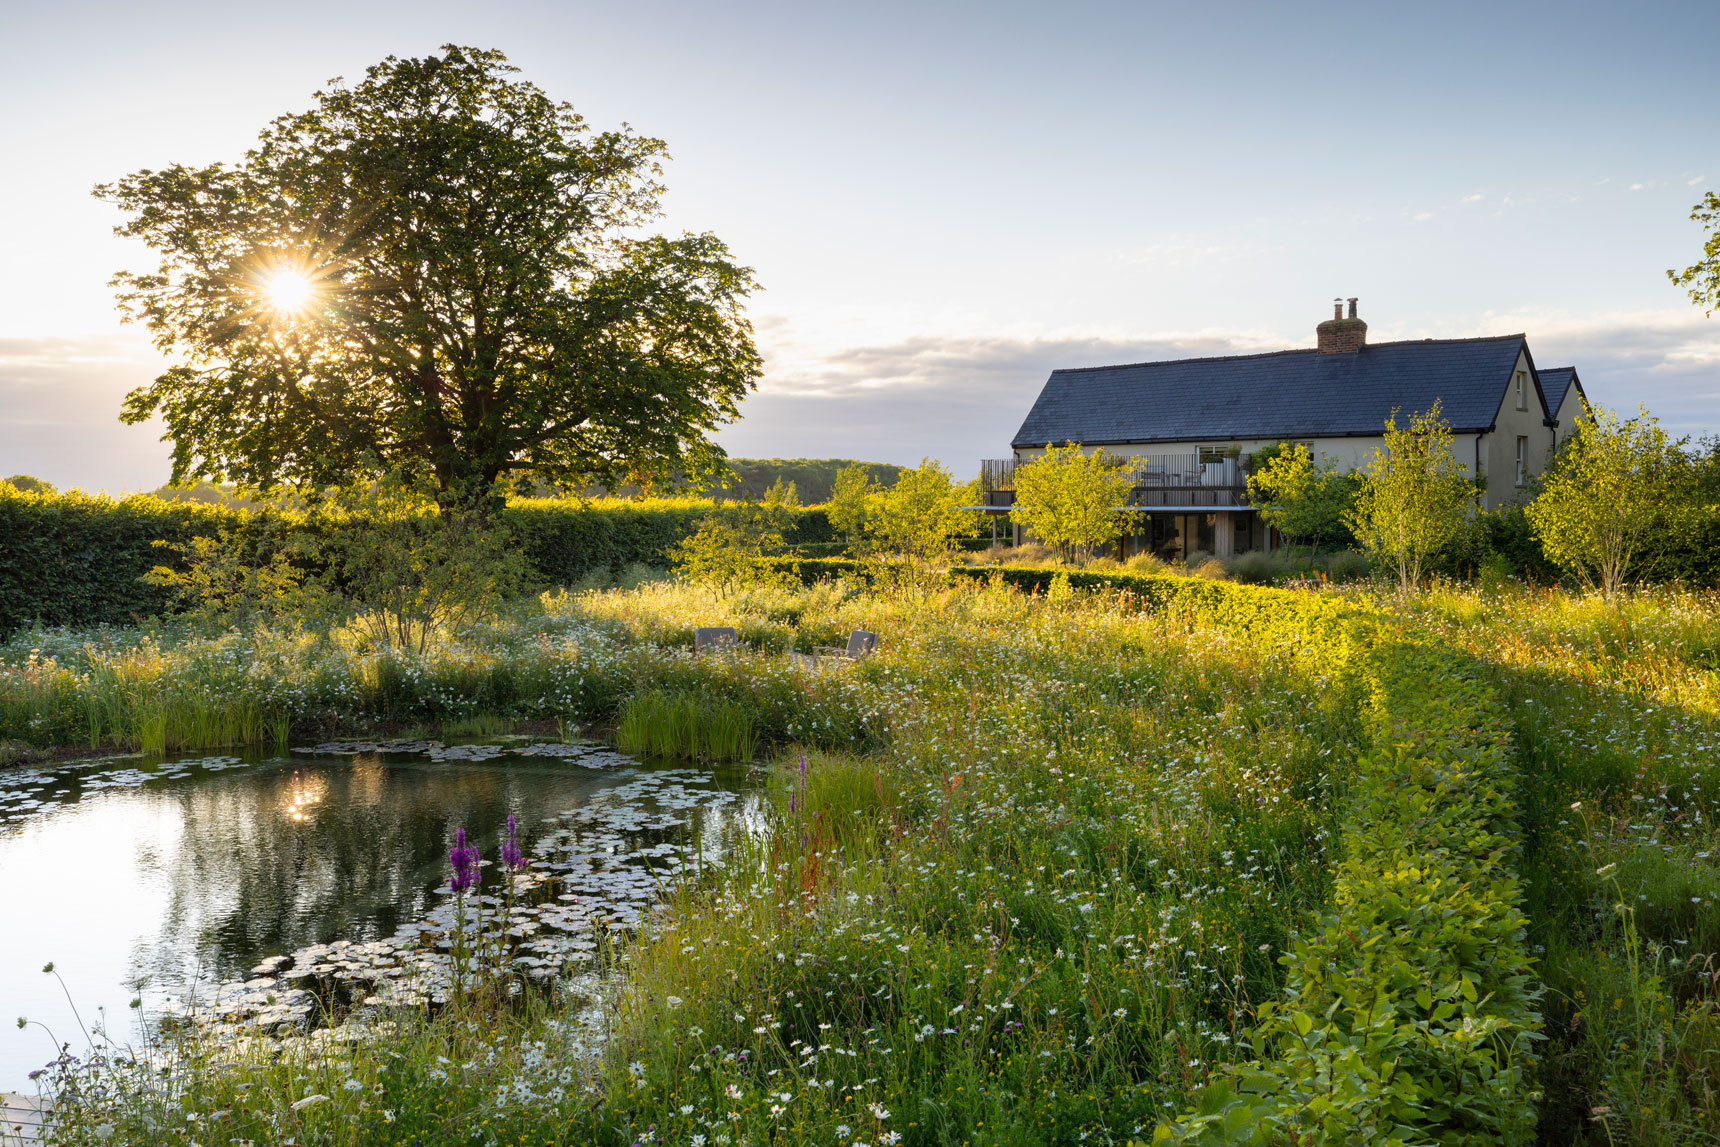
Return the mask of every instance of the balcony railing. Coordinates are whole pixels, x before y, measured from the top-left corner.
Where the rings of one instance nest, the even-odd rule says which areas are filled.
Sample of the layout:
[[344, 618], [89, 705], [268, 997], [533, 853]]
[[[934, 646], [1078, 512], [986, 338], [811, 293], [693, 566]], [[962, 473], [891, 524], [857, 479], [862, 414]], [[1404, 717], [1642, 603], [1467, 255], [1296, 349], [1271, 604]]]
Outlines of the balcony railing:
[[[1133, 487], [1130, 505], [1140, 507], [1246, 507], [1246, 474], [1242, 458], [1235, 456], [1214, 457], [1208, 453], [1136, 455], [1128, 458], [1126, 472]], [[988, 459], [981, 462], [980, 487], [986, 505], [1006, 506], [1014, 503], [1016, 461], [1012, 459]]]

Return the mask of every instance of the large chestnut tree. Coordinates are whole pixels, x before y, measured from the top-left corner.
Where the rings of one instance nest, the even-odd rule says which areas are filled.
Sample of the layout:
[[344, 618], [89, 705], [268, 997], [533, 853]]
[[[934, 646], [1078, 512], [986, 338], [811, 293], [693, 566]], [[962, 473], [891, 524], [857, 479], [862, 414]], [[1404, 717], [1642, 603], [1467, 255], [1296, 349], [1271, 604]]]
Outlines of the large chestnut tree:
[[117, 234], [141, 239], [161, 254], [156, 271], [115, 276], [121, 307], [180, 363], [126, 398], [121, 418], [133, 424], [160, 415], [172, 442], [174, 480], [200, 477], [258, 487], [336, 485], [364, 479], [374, 469], [431, 476], [445, 502], [485, 504], [514, 476], [567, 486], [709, 470], [721, 456], [708, 437], [756, 384], [761, 365], [742, 306], [755, 281], [713, 234], [657, 235], [645, 230], [659, 212], [664, 142], [623, 130], [594, 132], [573, 109], [519, 78], [500, 52], [448, 46], [424, 59], [385, 59], [353, 86], [334, 81], [309, 110], [274, 120], [240, 163], [140, 171], [95, 191], [128, 214]]

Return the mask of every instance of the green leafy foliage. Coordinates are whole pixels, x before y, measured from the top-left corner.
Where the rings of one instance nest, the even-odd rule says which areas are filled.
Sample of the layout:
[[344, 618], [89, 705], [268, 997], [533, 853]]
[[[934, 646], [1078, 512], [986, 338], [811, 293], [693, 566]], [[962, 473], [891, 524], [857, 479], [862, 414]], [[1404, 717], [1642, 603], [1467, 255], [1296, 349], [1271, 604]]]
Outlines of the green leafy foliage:
[[492, 508], [496, 482], [519, 474], [566, 488], [672, 473], [708, 475], [720, 459], [707, 434], [735, 414], [761, 369], [742, 304], [756, 284], [714, 235], [655, 236], [639, 232], [658, 214], [664, 142], [623, 130], [594, 133], [573, 109], [520, 80], [500, 53], [448, 45], [436, 56], [381, 61], [358, 83], [318, 93], [314, 109], [277, 118], [240, 163], [139, 171], [96, 191], [128, 214], [118, 232], [160, 252], [157, 271], [116, 275], [122, 306], [183, 362], [128, 396], [122, 417], [134, 423], [160, 416], [174, 442], [173, 480], [203, 477], [263, 488], [286, 482], [317, 488], [369, 479], [368, 458], [385, 472], [420, 467], [432, 472], [442, 493]]
[[1664, 531], [1677, 498], [1686, 460], [1645, 408], [1634, 418], [1622, 420], [1613, 412], [1587, 408], [1588, 417], [1578, 420], [1575, 431], [1560, 447], [1537, 495], [1524, 511], [1549, 559], [1607, 597], [1616, 593], [1658, 531]]
[[1365, 478], [1346, 521], [1362, 546], [1396, 575], [1400, 590], [1407, 591], [1419, 584], [1426, 565], [1463, 536], [1479, 491], [1452, 450], [1450, 425], [1443, 418], [1438, 400], [1427, 412], [1414, 416], [1406, 427], [1398, 428], [1395, 416], [1387, 420], [1384, 430], [1384, 449], [1372, 451], [1366, 466]]
[[785, 575], [770, 559], [782, 553], [784, 546], [783, 533], [797, 506], [794, 486], [779, 479], [762, 500], [723, 504], [701, 521], [694, 533], [668, 549], [676, 570], [690, 580], [715, 586], [725, 594], [743, 586], [764, 584], [781, 580]]
[[[30, 624], [124, 624], [182, 609], [188, 602], [174, 578], [144, 580], [158, 565], [180, 574], [188, 569], [181, 556], [195, 539], [225, 537], [250, 566], [270, 564], [303, 513], [162, 500], [145, 494], [116, 499], [76, 492], [59, 495], [28, 494], [0, 484], [0, 608], [0, 636]], [[517, 542], [527, 561], [525, 580], [544, 585], [573, 585], [590, 576], [612, 578], [635, 566], [667, 569], [669, 548], [688, 536], [717, 508], [711, 501], [690, 499], [602, 500], [523, 499], [510, 502], [500, 516], [501, 524]], [[799, 552], [809, 547], [839, 548], [823, 507], [801, 507], [789, 513], [782, 531], [785, 545]], [[323, 570], [323, 561], [309, 551], [294, 556], [293, 564], [308, 575]]]
[[1091, 550], [1116, 541], [1125, 529], [1123, 509], [1133, 486], [1124, 460], [1097, 448], [1085, 454], [1078, 445], [1059, 448], [1047, 443], [1044, 455], [1016, 469], [1016, 500], [1010, 515], [1038, 540], [1061, 551], [1067, 560], [1079, 550]]
[[917, 578], [929, 575], [932, 567], [946, 560], [960, 538], [978, 531], [977, 513], [961, 508], [975, 503], [978, 497], [973, 484], [956, 484], [947, 468], [929, 457], [919, 467], [904, 471], [890, 488], [878, 490], [867, 499], [865, 528], [871, 545], [879, 552], [898, 560], [898, 568]]
[[804, 503], [826, 503], [835, 499], [844, 474], [855, 469], [872, 482], [887, 485], [895, 481], [906, 468], [892, 464], [841, 459], [763, 459], [729, 458], [724, 460], [724, 468], [731, 477], [725, 483], [706, 485], [702, 491], [703, 495], [747, 499], [762, 499], [773, 484], [784, 480], [794, 485]]
[[319, 587], [341, 602], [345, 619], [361, 628], [379, 648], [423, 653], [433, 634], [477, 620], [522, 586], [527, 564], [505, 524], [483, 516], [473, 507], [438, 507], [424, 488], [402, 480], [387, 480], [368, 487], [344, 490], [315, 508], [302, 539], [329, 568]]
[[1199, 1109], [1159, 1128], [1154, 1140], [1208, 1142], [1527, 1144], [1534, 1138], [1533, 1073], [1540, 1020], [1517, 875], [1513, 768], [1491, 693], [1457, 654], [1383, 629], [1357, 667], [1369, 684], [1372, 751], [1362, 762], [1343, 821], [1344, 857], [1337, 865], [1331, 907], [1286, 953], [1287, 999], [1261, 1005], [1253, 1039], [1260, 1061], [1230, 1070], [1231, 1078], [1208, 1090]]
[[16, 474], [2, 480], [4, 483], [22, 492], [31, 493], [52, 494], [57, 492], [55, 486], [48, 481], [25, 474]]
[[1316, 465], [1310, 449], [1302, 443], [1284, 442], [1257, 452], [1251, 459], [1248, 487], [1249, 499], [1257, 507], [1262, 521], [1283, 533], [1290, 541], [1307, 543], [1314, 554], [1322, 543], [1339, 542], [1349, 537], [1345, 522], [1354, 505], [1360, 481], [1358, 475], [1338, 471], [1332, 459]]
[[1710, 191], [1705, 194], [1704, 199], [1692, 208], [1690, 219], [1703, 225], [1708, 233], [1705, 239], [1702, 258], [1682, 271], [1668, 269], [1666, 273], [1674, 284], [1686, 288], [1692, 302], [1710, 316], [1720, 307], [1720, 194]]
[[142, 580], [149, 571], [194, 538], [246, 531], [255, 520], [239, 512], [215, 507], [164, 502], [142, 494], [117, 499], [75, 491], [60, 495], [25, 493], [5, 484], [0, 489], [0, 612], [0, 635], [37, 621], [47, 624], [124, 624], [173, 610], [179, 598], [171, 586]]
[[865, 528], [870, 500], [877, 491], [877, 480], [864, 464], [856, 463], [845, 467], [836, 475], [827, 510], [832, 528], [843, 536], [851, 548]]
[[280, 518], [269, 518], [249, 530], [222, 523], [214, 535], [193, 536], [183, 543], [155, 542], [157, 546], [175, 555], [175, 562], [153, 567], [139, 580], [169, 591], [177, 608], [190, 622], [206, 629], [248, 628], [258, 622], [297, 624], [319, 614], [314, 581], [307, 586], [305, 568], [294, 561], [295, 546]]

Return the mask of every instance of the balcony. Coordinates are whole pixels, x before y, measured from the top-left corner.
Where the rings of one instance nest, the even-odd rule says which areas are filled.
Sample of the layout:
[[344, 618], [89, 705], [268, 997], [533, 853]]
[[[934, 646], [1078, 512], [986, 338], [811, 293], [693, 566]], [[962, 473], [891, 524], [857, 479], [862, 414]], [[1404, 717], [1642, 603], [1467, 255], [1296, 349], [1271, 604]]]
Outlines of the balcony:
[[[1183, 510], [1232, 507], [1247, 508], [1244, 458], [1233, 456], [1213, 455], [1210, 451], [1184, 454], [1149, 454], [1129, 457], [1127, 471], [1133, 488], [1127, 508], [1142, 510]], [[1012, 506], [1015, 499], [1015, 471], [1018, 464], [1012, 459], [990, 459], [982, 461], [979, 480], [983, 503], [988, 506]]]

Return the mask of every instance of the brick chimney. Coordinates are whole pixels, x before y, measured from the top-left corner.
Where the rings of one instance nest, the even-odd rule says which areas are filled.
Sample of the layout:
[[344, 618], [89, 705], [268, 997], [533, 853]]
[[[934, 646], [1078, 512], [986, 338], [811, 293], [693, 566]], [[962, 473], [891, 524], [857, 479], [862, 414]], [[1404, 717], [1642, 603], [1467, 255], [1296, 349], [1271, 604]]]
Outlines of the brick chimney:
[[1333, 318], [1317, 325], [1317, 347], [1320, 354], [1356, 353], [1364, 346], [1367, 324], [1357, 317], [1357, 297], [1347, 299], [1349, 311], [1347, 319], [1343, 313], [1344, 300], [1335, 298]]

